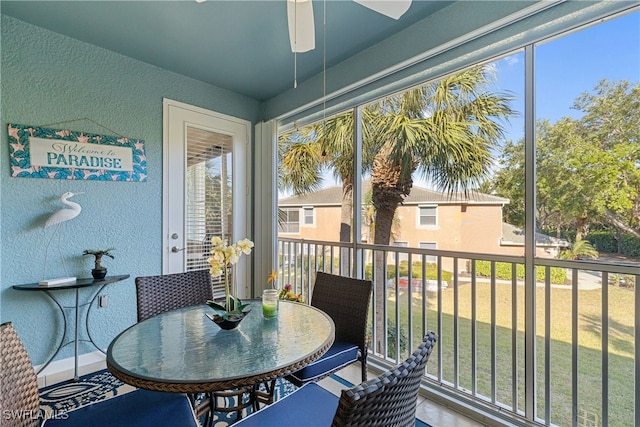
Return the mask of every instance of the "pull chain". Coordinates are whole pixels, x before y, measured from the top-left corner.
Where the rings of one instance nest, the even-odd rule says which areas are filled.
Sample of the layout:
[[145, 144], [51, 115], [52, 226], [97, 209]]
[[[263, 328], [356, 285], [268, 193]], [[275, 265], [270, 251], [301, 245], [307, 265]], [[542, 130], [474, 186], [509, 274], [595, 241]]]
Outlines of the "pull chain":
[[298, 31], [297, 30], [297, 0], [294, 0], [294, 86], [293, 84], [294, 89], [297, 88], [297, 35]]
[[323, 0], [323, 127], [325, 122], [326, 116], [326, 35], [327, 31], [326, 30], [326, 0]]

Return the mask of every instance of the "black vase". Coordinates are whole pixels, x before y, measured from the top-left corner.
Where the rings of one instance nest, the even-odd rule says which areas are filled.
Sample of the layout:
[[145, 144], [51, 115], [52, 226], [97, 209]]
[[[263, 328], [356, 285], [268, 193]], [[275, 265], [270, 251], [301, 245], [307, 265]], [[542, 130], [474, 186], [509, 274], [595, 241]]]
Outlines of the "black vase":
[[92, 275], [94, 279], [104, 279], [107, 273], [107, 269], [92, 269]]

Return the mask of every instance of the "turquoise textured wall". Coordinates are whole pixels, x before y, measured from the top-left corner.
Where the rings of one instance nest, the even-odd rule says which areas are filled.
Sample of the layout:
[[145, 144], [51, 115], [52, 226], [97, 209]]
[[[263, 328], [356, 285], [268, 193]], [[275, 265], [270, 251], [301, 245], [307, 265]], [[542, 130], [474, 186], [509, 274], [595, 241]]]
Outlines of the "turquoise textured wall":
[[[115, 259], [105, 258], [104, 263], [110, 275], [131, 274], [131, 279], [108, 286], [103, 293], [110, 296], [108, 308], [93, 307], [89, 321], [92, 337], [105, 349], [113, 337], [136, 320], [134, 276], [161, 274], [162, 212], [162, 101], [165, 97], [255, 122], [259, 119], [260, 104], [256, 101], [28, 24], [6, 16], [1, 16], [1, 58], [0, 201], [1, 211], [0, 234], [0, 321], [13, 321], [35, 364], [43, 363], [52, 353], [61, 337], [62, 322], [55, 306], [41, 292], [17, 292], [10, 287], [16, 284], [36, 282], [42, 279], [46, 243], [53, 230], [43, 228], [44, 221], [51, 213], [63, 207], [58, 198], [66, 191], [85, 192], [71, 199], [81, 204], [82, 212], [78, 217], [64, 224], [60, 250], [71, 275], [89, 278], [93, 257], [82, 257], [83, 250], [115, 247]], [[54, 127], [101, 134], [114, 134], [86, 120], [58, 125], [54, 123], [87, 118], [119, 134], [144, 140], [147, 159], [148, 182], [110, 182], [11, 178], [7, 135], [7, 123]], [[54, 241], [49, 249], [47, 277], [65, 276]], [[55, 292], [69, 305], [73, 304], [73, 291]], [[72, 357], [74, 348], [70, 345], [65, 347], [55, 360]], [[95, 351], [92, 346], [81, 342], [79, 354]], [[80, 296], [84, 300], [88, 294], [85, 289]]]

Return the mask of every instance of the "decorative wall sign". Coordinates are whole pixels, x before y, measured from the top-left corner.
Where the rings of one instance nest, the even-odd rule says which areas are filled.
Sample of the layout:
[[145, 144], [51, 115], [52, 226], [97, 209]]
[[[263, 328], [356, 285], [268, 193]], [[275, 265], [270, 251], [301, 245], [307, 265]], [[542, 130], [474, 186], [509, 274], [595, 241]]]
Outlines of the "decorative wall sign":
[[12, 176], [17, 177], [119, 181], [147, 181], [146, 159], [143, 140], [126, 138], [121, 136], [110, 136], [71, 131], [22, 125], [8, 124], [8, 131]]

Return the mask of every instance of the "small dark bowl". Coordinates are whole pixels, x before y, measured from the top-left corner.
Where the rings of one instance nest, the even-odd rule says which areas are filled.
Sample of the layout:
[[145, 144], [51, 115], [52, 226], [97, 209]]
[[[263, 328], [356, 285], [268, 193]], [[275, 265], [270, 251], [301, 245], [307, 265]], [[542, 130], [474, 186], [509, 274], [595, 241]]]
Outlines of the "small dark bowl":
[[223, 317], [216, 315], [211, 315], [207, 314], [206, 316], [222, 329], [225, 330], [230, 330], [234, 329], [239, 326], [240, 322], [245, 318], [249, 311], [244, 312], [242, 317], [235, 317], [231, 319], [224, 319]]

